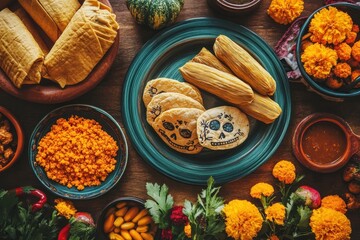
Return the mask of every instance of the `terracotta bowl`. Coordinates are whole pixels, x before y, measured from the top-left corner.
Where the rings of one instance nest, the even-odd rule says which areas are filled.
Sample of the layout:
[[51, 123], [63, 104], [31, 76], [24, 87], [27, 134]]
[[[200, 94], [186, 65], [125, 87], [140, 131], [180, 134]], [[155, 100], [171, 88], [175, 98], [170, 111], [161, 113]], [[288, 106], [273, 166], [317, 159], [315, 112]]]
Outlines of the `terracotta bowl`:
[[0, 106], [0, 114], [3, 116], [2, 119], [4, 118], [9, 120], [11, 124], [11, 130], [13, 134], [14, 140], [12, 141], [16, 141], [16, 149], [13, 149], [15, 152], [13, 157], [12, 158], [4, 167], [0, 168], [0, 173], [11, 167], [19, 158], [23, 150], [24, 140], [24, 134], [22, 129], [18, 121], [10, 111], [5, 108]]
[[[119, 206], [119, 204], [126, 204], [127, 211], [133, 207], [137, 207], [140, 211], [144, 209], [145, 208], [144, 203], [145, 205], [145, 200], [135, 197], [121, 197], [114, 200], [104, 207], [98, 219], [97, 224], [97, 238], [95, 239], [101, 239], [106, 240], [111, 238], [108, 237], [109, 233], [104, 233], [104, 225], [108, 217], [112, 214], [114, 215], [116, 220], [117, 216], [116, 211], [123, 208], [123, 206]], [[149, 224], [149, 230], [153, 235], [155, 240], [156, 239], [160, 239], [159, 232], [156, 225], [152, 223], [153, 224]], [[126, 216], [126, 212], [124, 217], [123, 218], [127, 217]], [[136, 223], [135, 226], [136, 228]]]
[[325, 173], [333, 172], [344, 166], [354, 154], [360, 154], [360, 136], [356, 135], [346, 121], [335, 115], [327, 113], [315, 113], [304, 118], [297, 126], [293, 135], [292, 144], [294, 155], [303, 165], [313, 171]]
[[258, 8], [261, 3], [261, 0], [250, 0], [246, 2], [242, 3], [235, 3], [238, 1], [230, 0], [208, 0], [208, 4], [217, 11], [223, 14], [239, 15], [243, 14], [247, 14]]

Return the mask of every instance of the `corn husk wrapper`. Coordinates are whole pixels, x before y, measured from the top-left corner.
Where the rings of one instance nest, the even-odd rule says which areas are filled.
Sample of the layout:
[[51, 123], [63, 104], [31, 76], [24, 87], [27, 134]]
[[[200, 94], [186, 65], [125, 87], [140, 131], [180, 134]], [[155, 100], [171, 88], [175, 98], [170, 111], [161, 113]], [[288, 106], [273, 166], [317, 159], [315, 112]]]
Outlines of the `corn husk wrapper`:
[[276, 89], [276, 82], [268, 72], [243, 48], [226, 36], [220, 34], [216, 39], [213, 47], [216, 57], [230, 68], [234, 74], [244, 81], [248, 83], [254, 90], [263, 95], [273, 95]]
[[78, 0], [17, 0], [21, 5], [54, 43], [57, 40], [71, 20], [73, 16], [80, 7], [80, 4]]
[[0, 13], [0, 66], [12, 81], [16, 87], [20, 88], [24, 84], [32, 84], [39, 83], [41, 79], [41, 71], [44, 59], [44, 54], [36, 41], [18, 16], [7, 8], [5, 8]]
[[214, 55], [207, 49], [204, 46], [201, 50], [191, 61], [204, 64], [210, 67], [212, 67], [224, 72], [226, 72], [230, 74], [233, 74], [231, 70], [225, 65]]
[[254, 93], [250, 86], [246, 83], [242, 81], [235, 76], [231, 74], [223, 72], [215, 68], [210, 67], [206, 65], [190, 61], [186, 63], [186, 64], [179, 68], [180, 72], [185, 80], [201, 89], [213, 94], [226, 101], [231, 103], [238, 104], [249, 104], [253, 101], [253, 97]]
[[259, 94], [255, 92], [254, 93], [254, 99], [252, 103], [243, 105], [239, 104], [235, 105], [248, 115], [264, 123], [269, 124], [273, 122], [279, 117], [282, 112], [282, 110], [278, 103], [271, 99], [270, 97]]
[[75, 14], [68, 26], [60, 37], [56, 42], [45, 59], [45, 70], [43, 74], [47, 78], [56, 82], [62, 87], [76, 84], [84, 80], [112, 45], [116, 37], [119, 26], [115, 19], [116, 17], [107, 6], [95, 0], [86, 0], [81, 7]]

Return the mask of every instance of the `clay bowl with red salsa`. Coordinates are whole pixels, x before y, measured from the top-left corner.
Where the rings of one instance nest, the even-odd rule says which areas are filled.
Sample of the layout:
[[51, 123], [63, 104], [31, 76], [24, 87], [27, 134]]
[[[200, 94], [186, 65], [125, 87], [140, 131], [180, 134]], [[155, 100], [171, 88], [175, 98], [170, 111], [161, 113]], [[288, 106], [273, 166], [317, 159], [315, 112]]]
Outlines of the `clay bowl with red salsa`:
[[360, 151], [360, 136], [356, 135], [346, 121], [335, 115], [327, 113], [315, 113], [304, 118], [297, 126], [293, 136], [292, 143], [294, 155], [304, 166], [314, 171], [326, 173], [333, 172], [344, 166], [353, 155]]

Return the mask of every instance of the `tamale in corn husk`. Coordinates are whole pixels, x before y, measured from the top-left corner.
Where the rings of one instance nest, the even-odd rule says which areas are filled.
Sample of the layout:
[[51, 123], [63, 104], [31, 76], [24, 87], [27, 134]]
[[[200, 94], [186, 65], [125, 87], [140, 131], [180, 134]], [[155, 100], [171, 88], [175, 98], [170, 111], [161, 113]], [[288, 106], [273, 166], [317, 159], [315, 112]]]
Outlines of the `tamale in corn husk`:
[[204, 64], [210, 67], [212, 67], [224, 72], [226, 72], [230, 74], [233, 74], [231, 70], [225, 65], [214, 55], [207, 49], [204, 46], [201, 50], [191, 61]]
[[112, 13], [110, 8], [96, 0], [86, 0], [81, 7], [76, 13], [63, 33], [56, 42], [45, 59], [44, 65], [45, 65], [43, 76], [56, 82], [62, 87], [76, 84], [84, 80], [104, 55], [114, 42], [119, 26], [116, 20], [116, 16]]
[[245, 104], [243, 105], [239, 104], [235, 105], [248, 115], [264, 123], [269, 124], [276, 120], [280, 115], [282, 112], [282, 110], [278, 103], [277, 103], [269, 97], [254, 92], [254, 99], [252, 103], [250, 104]]
[[7, 8], [4, 8], [0, 13], [0, 66], [18, 89], [24, 84], [32, 84], [39, 83], [41, 79], [41, 71], [44, 59], [44, 54], [36, 41], [18, 16]]
[[243, 48], [226, 36], [220, 34], [216, 39], [213, 47], [216, 57], [230, 68], [234, 74], [244, 81], [248, 83], [253, 89], [263, 95], [273, 95], [276, 89], [276, 82], [268, 72]]
[[71, 20], [73, 16], [80, 7], [80, 3], [76, 0], [17, 0], [21, 5], [34, 20], [54, 43], [59, 37]]
[[253, 101], [253, 97], [254, 93], [250, 86], [233, 75], [208, 66], [206, 65], [190, 61], [186, 63], [186, 64], [179, 68], [180, 72], [185, 80], [201, 89], [213, 94], [226, 101], [231, 103], [238, 104], [249, 104]]

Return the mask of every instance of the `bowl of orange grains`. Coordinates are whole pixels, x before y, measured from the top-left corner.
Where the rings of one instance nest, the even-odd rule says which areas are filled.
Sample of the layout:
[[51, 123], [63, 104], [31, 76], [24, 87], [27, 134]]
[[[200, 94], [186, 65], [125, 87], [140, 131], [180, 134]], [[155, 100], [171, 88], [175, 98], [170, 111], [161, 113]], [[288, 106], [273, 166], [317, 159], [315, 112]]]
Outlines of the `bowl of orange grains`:
[[118, 183], [125, 171], [128, 159], [128, 148], [125, 136], [119, 124], [110, 114], [99, 108], [89, 105], [75, 104], [61, 107], [54, 110], [47, 114], [36, 126], [30, 138], [28, 151], [30, 164], [35, 174], [41, 183], [49, 190], [55, 194], [64, 198], [73, 199], [91, 199], [99, 196], [107, 192]]
[[300, 31], [296, 47], [296, 56], [299, 69], [307, 85], [313, 90], [329, 100], [339, 101], [360, 95], [360, 35], [359, 31], [360, 21], [360, 6], [353, 4], [343, 2], [327, 5], [322, 7], [313, 12], [305, 22]]
[[0, 107], [0, 173], [11, 167], [19, 158], [23, 150], [24, 138], [23, 131], [20, 124], [13, 114], [7, 109], [1, 106]]
[[97, 222], [97, 239], [105, 239], [103, 240], [114, 239], [160, 239], [158, 228], [145, 206], [145, 200], [135, 197], [120, 197], [107, 204], [102, 210]]

